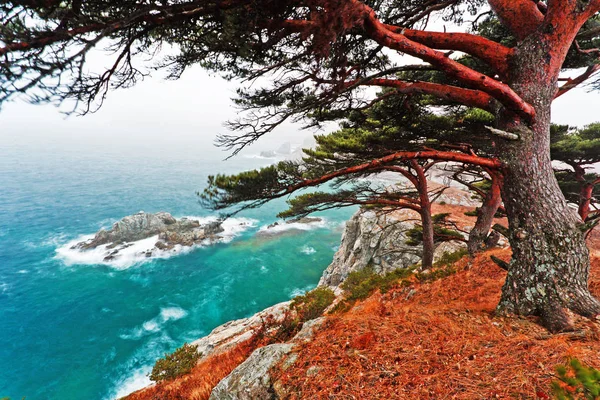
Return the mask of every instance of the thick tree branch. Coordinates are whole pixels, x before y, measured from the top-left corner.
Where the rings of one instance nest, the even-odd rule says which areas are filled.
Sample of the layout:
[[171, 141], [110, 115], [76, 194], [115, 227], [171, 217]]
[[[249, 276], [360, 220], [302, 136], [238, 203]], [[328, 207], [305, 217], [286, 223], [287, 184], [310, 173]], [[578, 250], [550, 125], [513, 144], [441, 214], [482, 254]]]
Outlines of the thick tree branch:
[[405, 94], [412, 94], [416, 93], [433, 95], [442, 99], [455, 103], [463, 104], [468, 106], [480, 108], [488, 111], [493, 112], [493, 107], [494, 99], [486, 93], [477, 90], [467, 89], [449, 85], [424, 82], [409, 82], [392, 79], [369, 79], [359, 85], [387, 87], [394, 88], [399, 92]]
[[467, 33], [451, 32], [453, 33], [441, 32], [431, 32], [411, 29], [407, 29], [390, 25], [385, 25], [390, 31], [404, 35], [409, 39], [434, 49], [443, 50], [452, 50], [464, 52], [478, 58], [487, 63], [499, 73], [503, 77], [507, 76], [508, 70], [508, 60], [514, 52], [513, 50], [481, 36]]
[[517, 39], [521, 40], [536, 31], [543, 21], [545, 17], [534, 1], [528, 0], [489, 0], [488, 2], [504, 26], [505, 26], [514, 34]]
[[411, 40], [399, 33], [394, 33], [378, 20], [374, 10], [356, 0], [352, 0], [358, 7], [362, 7], [366, 12], [365, 27], [366, 31], [370, 38], [382, 45], [418, 58], [435, 66], [450, 76], [457, 79], [467, 85], [487, 93], [503, 104], [509, 109], [529, 119], [533, 119], [536, 115], [533, 107], [522, 99], [507, 85], [463, 65], [449, 58], [442, 52], [434, 50], [422, 44]]
[[319, 185], [341, 176], [358, 173], [375, 171], [385, 169], [385, 165], [400, 160], [430, 159], [444, 161], [451, 161], [467, 163], [495, 169], [501, 168], [502, 164], [499, 160], [452, 152], [438, 151], [423, 151], [419, 152], [399, 152], [362, 164], [342, 169], [322, 176], [318, 178], [308, 179], [288, 187], [280, 196], [292, 193], [302, 188], [312, 186]]

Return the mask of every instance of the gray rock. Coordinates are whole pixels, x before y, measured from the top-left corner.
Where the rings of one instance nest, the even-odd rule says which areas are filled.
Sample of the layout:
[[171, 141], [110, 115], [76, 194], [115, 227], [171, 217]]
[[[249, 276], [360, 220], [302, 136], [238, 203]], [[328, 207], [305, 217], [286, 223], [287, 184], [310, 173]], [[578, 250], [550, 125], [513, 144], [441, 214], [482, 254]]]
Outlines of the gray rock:
[[287, 224], [298, 223], [303, 224], [307, 224], [321, 222], [323, 218], [315, 217], [300, 217], [302, 218], [297, 218], [290, 220], [286, 221]]
[[293, 350], [294, 344], [284, 343], [282, 344], [274, 344], [257, 349], [241, 364], [237, 367], [226, 377], [218, 383], [216, 387], [212, 390], [209, 400], [270, 400], [278, 398], [273, 387], [273, 383], [270, 374], [270, 370], [287, 356]]
[[292, 340], [292, 342], [297, 343], [307, 342], [311, 341], [313, 337], [316, 330], [321, 326], [322, 326], [325, 321], [325, 317], [321, 317], [305, 322], [302, 327], [300, 331], [296, 334]]
[[159, 212], [155, 214], [146, 213], [142, 211], [134, 215], [128, 216], [115, 223], [110, 230], [101, 230], [90, 240], [76, 244], [73, 248], [84, 250], [93, 249], [106, 244], [107, 253], [104, 260], [111, 261], [119, 256], [119, 251], [130, 246], [132, 242], [144, 239], [158, 235], [158, 240], [153, 248], [143, 252], [147, 257], [151, 257], [156, 250], [172, 250], [176, 245], [189, 246], [208, 240], [218, 239], [217, 235], [224, 230], [220, 222], [216, 221], [203, 225], [197, 220], [186, 218], [176, 219], [170, 214], [166, 212]]
[[198, 352], [202, 354], [202, 358], [225, 351], [236, 345], [249, 339], [253, 336], [256, 330], [269, 318], [276, 322], [283, 320], [284, 317], [289, 308], [291, 302], [287, 301], [275, 305], [255, 314], [248, 318], [241, 319], [230, 321], [216, 328], [208, 335], [193, 342], [192, 344], [197, 346]]
[[374, 268], [375, 272], [383, 274], [399, 268], [406, 268], [420, 261], [422, 250], [421, 246], [410, 246], [406, 244], [406, 231], [414, 226], [412, 222], [402, 222], [407, 216], [397, 216], [392, 213], [377, 213], [371, 210], [367, 211], [359, 210], [346, 224], [339, 249], [334, 256], [333, 261], [324, 272], [318, 285], [338, 286], [345, 280], [350, 272], [361, 270], [370, 265]]
[[438, 262], [446, 253], [451, 254], [461, 250], [467, 250], [467, 243], [460, 241], [450, 241], [448, 242], [444, 242], [438, 245], [434, 251], [433, 260], [434, 263]]

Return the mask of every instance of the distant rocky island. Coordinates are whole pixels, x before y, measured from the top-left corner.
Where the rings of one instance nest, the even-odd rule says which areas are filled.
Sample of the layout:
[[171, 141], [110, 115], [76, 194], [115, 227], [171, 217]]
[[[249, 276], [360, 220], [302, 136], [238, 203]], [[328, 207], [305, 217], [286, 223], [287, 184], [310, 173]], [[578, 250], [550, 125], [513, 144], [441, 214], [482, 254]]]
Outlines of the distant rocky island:
[[93, 238], [76, 244], [71, 248], [85, 251], [102, 247], [107, 251], [103, 261], [111, 261], [118, 257], [120, 251], [132, 246], [134, 242], [157, 236], [157, 240], [150, 249], [142, 251], [147, 257], [152, 257], [156, 252], [173, 250], [177, 246], [188, 247], [208, 241], [213, 242], [222, 238], [218, 234], [224, 231], [220, 221], [215, 221], [204, 224], [197, 220], [186, 218], [176, 219], [169, 212], [147, 213], [142, 211], [136, 214], [125, 217], [113, 225], [111, 229], [98, 231]]

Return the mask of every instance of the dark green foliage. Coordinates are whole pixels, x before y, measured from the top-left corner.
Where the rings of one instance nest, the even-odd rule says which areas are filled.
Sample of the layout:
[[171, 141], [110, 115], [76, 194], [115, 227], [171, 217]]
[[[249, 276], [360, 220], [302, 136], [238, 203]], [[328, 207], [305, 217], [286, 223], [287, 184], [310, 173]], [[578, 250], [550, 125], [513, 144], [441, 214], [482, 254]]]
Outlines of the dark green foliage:
[[561, 189], [567, 200], [577, 205], [581, 199], [581, 191], [585, 184], [593, 185], [591, 204], [598, 204], [600, 200], [600, 188], [597, 187], [596, 182], [600, 177], [598, 173], [587, 172], [587, 168], [596, 163], [600, 162], [600, 123], [593, 123], [578, 129], [564, 125], [553, 125], [551, 129], [551, 155], [552, 159], [566, 164], [571, 168], [567, 169], [557, 165], [555, 174]]
[[149, 376], [152, 381], [157, 382], [174, 379], [190, 372], [197, 362], [201, 355], [197, 350], [197, 345], [192, 345], [185, 343], [182, 347], [178, 348], [173, 354], [165, 354], [165, 357], [157, 360]]
[[302, 296], [298, 296], [293, 299], [290, 307], [297, 312], [300, 322], [308, 321], [319, 317], [323, 314], [324, 310], [332, 304], [335, 299], [335, 294], [329, 287], [318, 287]]
[[[477, 217], [479, 212], [480, 207], [476, 207], [474, 210], [470, 211], [464, 212], [464, 215], [467, 216]], [[495, 212], [494, 218], [501, 218], [505, 216], [505, 214], [499, 210]]]
[[577, 164], [582, 165], [600, 162], [600, 123], [593, 123], [578, 129], [563, 125], [553, 125], [551, 129], [551, 155], [553, 160], [561, 161], [570, 164]]
[[580, 399], [593, 400], [600, 399], [600, 371], [590, 367], [582, 365], [577, 359], [571, 359], [567, 365], [561, 365], [556, 367], [558, 380], [552, 381], [552, 392], [557, 400], [569, 400]]
[[275, 328], [272, 333], [269, 333], [269, 339], [273, 342], [284, 342], [294, 337], [302, 327], [303, 323], [322, 316], [325, 309], [331, 305], [335, 299], [335, 295], [331, 289], [326, 287], [318, 287], [303, 295], [295, 297], [291, 302], [290, 309], [286, 312], [281, 321], [276, 322], [271, 319], [265, 322], [262, 330], [263, 334], [273, 327]]
[[461, 249], [451, 253], [445, 252], [440, 258], [434, 265], [434, 267], [440, 267], [453, 265], [467, 255], [468, 255], [468, 249]]
[[[457, 240], [464, 240], [464, 239], [461, 233], [455, 230], [448, 228], [449, 224], [447, 219], [451, 214], [445, 213], [432, 215], [432, 218], [434, 226], [434, 242], [438, 243], [446, 241]], [[423, 229], [421, 225], [416, 224], [414, 227], [406, 232], [407, 239], [405, 244], [412, 246], [416, 246], [422, 244], [422, 233]]]

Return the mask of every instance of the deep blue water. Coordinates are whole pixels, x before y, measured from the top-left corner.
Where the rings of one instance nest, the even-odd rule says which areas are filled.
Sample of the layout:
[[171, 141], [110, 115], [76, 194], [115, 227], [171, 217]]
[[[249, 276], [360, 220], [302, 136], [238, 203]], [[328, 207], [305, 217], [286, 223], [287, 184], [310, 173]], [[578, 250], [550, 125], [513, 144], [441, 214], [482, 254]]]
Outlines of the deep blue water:
[[215, 215], [199, 206], [195, 192], [202, 189], [208, 173], [233, 172], [268, 164], [266, 160], [244, 157], [222, 162], [222, 154], [211, 149], [182, 151], [168, 150], [149, 151], [64, 148], [60, 146], [0, 145], [0, 397], [9, 396], [15, 399], [112, 399], [144, 384], [146, 375], [157, 358], [189, 341], [199, 338], [223, 322], [243, 317], [314, 287], [322, 271], [329, 263], [339, 242], [343, 222], [353, 211], [349, 209], [327, 213], [325, 225], [306, 231], [289, 231], [274, 237], [255, 236], [258, 229], [276, 220], [276, 214], [285, 207], [284, 200], [273, 202], [261, 209], [242, 213], [240, 217], [253, 219], [254, 226], [242, 232], [231, 241], [164, 259], [155, 259], [119, 267], [88, 262], [81, 264], [57, 256], [57, 250], [84, 234], [91, 234], [123, 217], [141, 210], [148, 212], [167, 211], [178, 217]]

